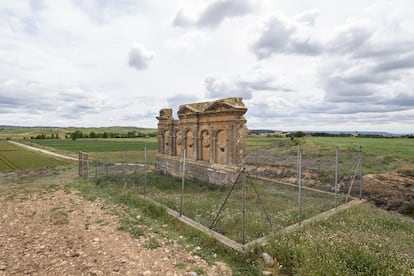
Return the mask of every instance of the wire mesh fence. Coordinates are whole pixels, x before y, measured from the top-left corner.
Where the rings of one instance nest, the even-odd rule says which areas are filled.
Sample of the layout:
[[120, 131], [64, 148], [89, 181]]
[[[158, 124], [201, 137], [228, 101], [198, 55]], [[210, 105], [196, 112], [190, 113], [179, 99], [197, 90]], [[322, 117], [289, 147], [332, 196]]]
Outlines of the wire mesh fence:
[[292, 143], [287, 139], [288, 143], [278, 143], [262, 147], [256, 146], [247, 151], [244, 167], [240, 168], [240, 176], [236, 182], [226, 186], [220, 186], [186, 178], [185, 158], [182, 159], [182, 178], [169, 176], [155, 171], [153, 164], [148, 162], [146, 152], [140, 154], [135, 163], [126, 158], [127, 153], [119, 155], [120, 159], [115, 160], [106, 154], [97, 155], [79, 154], [79, 175], [85, 178], [93, 179], [97, 185], [113, 185], [129, 193], [139, 193], [228, 237], [243, 244], [307, 219], [344, 203], [347, 199], [348, 190], [353, 197], [359, 195], [362, 182], [358, 182], [361, 175], [362, 155], [360, 151], [339, 152], [336, 148], [315, 149]]
[[[298, 180], [299, 152], [302, 156], [300, 161], [302, 182], [304, 186], [335, 193], [336, 188], [339, 193], [348, 193], [350, 186], [352, 196], [359, 197], [362, 184], [362, 149], [349, 148], [340, 150], [336, 147], [322, 146], [317, 147], [313, 144], [299, 144], [297, 140], [280, 139], [269, 145], [261, 145], [257, 142], [248, 150], [246, 159], [248, 169], [251, 174], [255, 176], [268, 178], [291, 184], [298, 184]], [[355, 171], [358, 171], [353, 182], [354, 177]]]

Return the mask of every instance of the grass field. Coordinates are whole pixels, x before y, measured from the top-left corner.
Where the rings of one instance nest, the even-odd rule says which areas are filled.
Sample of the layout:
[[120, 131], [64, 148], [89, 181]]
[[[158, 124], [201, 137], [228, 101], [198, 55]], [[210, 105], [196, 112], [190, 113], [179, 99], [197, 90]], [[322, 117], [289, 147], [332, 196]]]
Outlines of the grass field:
[[[252, 180], [248, 178], [246, 196], [246, 242], [262, 237], [274, 231], [298, 222], [298, 188], [286, 185]], [[230, 189], [229, 185], [224, 187], [206, 183], [193, 179], [186, 179], [183, 197], [183, 214], [204, 225], [210, 227]], [[180, 211], [181, 179], [155, 173], [148, 173], [146, 190], [148, 197], [174, 210]], [[215, 230], [237, 241], [242, 243], [242, 212], [241, 208], [242, 200], [241, 184], [236, 185], [218, 218]], [[306, 190], [302, 190], [302, 219], [309, 218], [334, 207], [334, 195]], [[142, 171], [126, 176], [121, 174], [95, 179], [99, 186], [111, 185], [129, 186], [133, 190], [140, 193], [144, 192], [144, 177]], [[271, 221], [270, 225], [260, 204], [259, 197]], [[339, 195], [338, 204], [344, 203], [344, 195]]]
[[344, 137], [309, 137], [292, 139], [283, 137], [249, 137], [247, 140], [247, 152], [254, 152], [257, 143], [259, 149], [268, 148], [276, 146], [297, 149], [298, 144], [305, 148], [324, 149], [338, 147], [340, 151], [359, 151], [360, 145], [365, 155], [380, 155], [398, 158], [414, 159], [414, 139], [402, 138], [366, 138]]
[[117, 163], [144, 163], [144, 149], [147, 148], [147, 161], [149, 164], [153, 164], [155, 159], [155, 155], [157, 151], [157, 138], [135, 138], [133, 139], [78, 139], [74, 140], [68, 139], [55, 139], [33, 140], [22, 140], [23, 142], [41, 146], [74, 156], [80, 151], [85, 152], [89, 154], [89, 159], [93, 160], [97, 158], [102, 162]]
[[298, 231], [290, 233], [278, 233], [272, 238], [268, 247], [271, 253], [277, 257], [282, 267], [282, 272], [287, 275], [414, 275], [414, 220], [406, 219], [367, 204], [356, 206], [326, 220], [306, 226]]
[[[166, 235], [179, 235], [196, 243], [201, 248], [195, 253], [208, 258], [212, 252], [228, 262], [232, 265], [234, 275], [260, 275], [264, 268], [260, 259], [261, 252], [265, 251], [276, 257], [281, 273], [277, 275], [414, 275], [414, 221], [366, 204], [353, 207], [333, 217], [307, 225], [295, 232], [284, 233], [275, 229], [271, 235], [269, 244], [262, 248], [258, 248], [246, 254], [239, 254], [221, 247], [209, 237], [173, 221], [171, 217], [166, 216], [163, 209], [144, 202], [144, 198], [138, 194], [143, 190], [133, 185], [123, 185], [100, 181], [92, 182], [77, 182], [74, 187], [80, 190], [83, 195], [91, 200], [103, 198], [121, 205], [132, 214], [124, 228], [134, 234], [135, 218], [143, 216], [147, 220], [154, 220], [152, 228]], [[188, 191], [194, 193], [189, 197], [186, 193], [185, 208], [192, 208], [197, 220], [201, 219], [200, 214], [206, 213], [211, 218], [211, 214], [215, 214], [217, 204], [222, 198], [216, 194], [222, 193], [221, 188], [206, 186], [200, 187], [195, 183], [188, 183]], [[228, 235], [231, 231], [239, 236], [240, 211], [239, 197], [235, 196], [234, 212], [225, 211], [223, 220], [229, 220], [224, 230]], [[181, 186], [179, 180], [172, 186], [162, 187], [161, 177], [160, 182], [149, 188], [149, 193], [160, 198], [165, 196], [157, 194], [159, 189], [164, 189], [171, 197], [169, 205], [177, 207], [177, 186]], [[286, 208], [286, 204], [292, 204], [287, 197], [275, 203], [276, 208]], [[261, 214], [257, 213], [255, 220], [267, 226]], [[211, 204], [210, 199], [206, 194], [212, 194]], [[285, 207], [276, 207], [280, 203]], [[255, 226], [253, 222], [249, 227]]]
[[6, 170], [27, 169], [45, 167], [53, 167], [58, 166], [67, 165], [67, 162], [35, 153], [21, 148], [9, 143], [5, 141], [0, 141], [0, 170]]
[[75, 140], [67, 139], [53, 139], [35, 140], [31, 140], [30, 142], [44, 146], [51, 147], [63, 151], [76, 152], [81, 151], [89, 153], [99, 152], [130, 151], [144, 151], [145, 146], [149, 151], [157, 150], [157, 138], [138, 138], [136, 139], [79, 139]]
[[[344, 137], [307, 137], [294, 139], [282, 137], [249, 137], [247, 140], [247, 150], [248, 154], [254, 156], [256, 152], [256, 144], [260, 154], [289, 157], [294, 159], [297, 153], [298, 145], [300, 145], [304, 159], [308, 158], [312, 158], [316, 160], [327, 160], [328, 165], [332, 165], [335, 159], [335, 147], [338, 147], [340, 158], [344, 158], [341, 162], [347, 167], [351, 167], [357, 158], [358, 152], [361, 145], [363, 156], [363, 173], [380, 173], [392, 171], [407, 170], [414, 172], [414, 139], [404, 138], [366, 138]], [[284, 165], [293, 167], [297, 164], [293, 161]]]
[[364, 154], [371, 155], [381, 155], [389, 157], [398, 158], [402, 158], [414, 160], [414, 139], [402, 138], [365, 138], [343, 137], [331, 137], [333, 138], [325, 137], [308, 137], [304, 139], [317, 145], [329, 146], [333, 147], [337, 146], [341, 150], [351, 150], [355, 151], [359, 150], [359, 146], [363, 146], [362, 147]]

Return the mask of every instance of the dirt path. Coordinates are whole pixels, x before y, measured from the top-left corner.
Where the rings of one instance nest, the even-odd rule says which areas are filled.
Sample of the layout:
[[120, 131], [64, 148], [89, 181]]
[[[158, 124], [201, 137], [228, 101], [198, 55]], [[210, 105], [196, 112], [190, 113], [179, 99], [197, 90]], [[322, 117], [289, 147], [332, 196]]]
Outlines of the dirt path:
[[[0, 275], [127, 275], [195, 275], [194, 271], [202, 271], [208, 275], [230, 275], [231, 271], [225, 263], [210, 265], [200, 258], [182, 249], [178, 241], [166, 239], [152, 232], [151, 229], [146, 229], [144, 235], [134, 239], [129, 233], [117, 230], [119, 226], [117, 217], [108, 214], [112, 207], [100, 202], [90, 202], [83, 199], [74, 192], [67, 193], [62, 190], [51, 192], [41, 192], [31, 193], [27, 196], [20, 194], [11, 199], [4, 195], [0, 196]], [[153, 249], [150, 245], [151, 241], [159, 244]]]
[[38, 152], [59, 158], [70, 160], [78, 161], [78, 159], [73, 157], [68, 156], [56, 153], [46, 150], [31, 146], [30, 146], [13, 141], [8, 141], [11, 143], [15, 145], [23, 148], [28, 149], [32, 151]]

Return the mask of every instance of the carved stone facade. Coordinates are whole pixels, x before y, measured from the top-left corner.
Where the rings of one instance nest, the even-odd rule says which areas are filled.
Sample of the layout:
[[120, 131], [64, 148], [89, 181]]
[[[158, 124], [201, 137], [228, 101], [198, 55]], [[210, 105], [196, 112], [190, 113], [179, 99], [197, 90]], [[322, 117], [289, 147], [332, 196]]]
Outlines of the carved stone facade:
[[196, 103], [181, 105], [178, 112], [179, 120], [174, 119], [170, 108], [160, 110], [158, 126], [158, 153], [156, 159], [156, 165], [159, 170], [175, 176], [181, 176], [182, 170], [182, 155], [186, 152], [186, 175], [220, 185], [230, 184], [234, 181], [243, 163], [243, 157], [245, 150], [245, 139], [248, 133], [244, 116], [247, 110], [241, 98], [226, 98], [210, 102]]

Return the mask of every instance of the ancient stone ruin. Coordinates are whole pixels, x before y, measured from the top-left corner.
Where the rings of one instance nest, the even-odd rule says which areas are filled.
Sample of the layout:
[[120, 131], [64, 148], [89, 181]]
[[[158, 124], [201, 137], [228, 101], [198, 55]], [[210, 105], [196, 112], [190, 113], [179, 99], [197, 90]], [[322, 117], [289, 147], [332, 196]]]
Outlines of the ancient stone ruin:
[[182, 176], [183, 157], [185, 151], [186, 157], [186, 176], [195, 178], [212, 183], [220, 185], [232, 184], [236, 179], [243, 164], [243, 158], [245, 151], [245, 139], [248, 133], [244, 116], [247, 110], [241, 98], [227, 98], [209, 102], [196, 103], [180, 105], [178, 113], [179, 120], [173, 119], [172, 108], [161, 109], [158, 118], [158, 152], [156, 158], [156, 168], [164, 173], [178, 176]]

